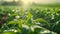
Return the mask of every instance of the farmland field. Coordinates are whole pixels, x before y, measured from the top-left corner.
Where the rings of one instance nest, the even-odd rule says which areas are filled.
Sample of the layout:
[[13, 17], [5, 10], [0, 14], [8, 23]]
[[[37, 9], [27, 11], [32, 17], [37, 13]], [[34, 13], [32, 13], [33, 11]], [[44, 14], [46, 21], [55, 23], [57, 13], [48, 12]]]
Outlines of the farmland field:
[[19, 6], [0, 6], [0, 34], [60, 34], [60, 7], [47, 7], [43, 6], [45, 7], [41, 6], [43, 7], [37, 6], [33, 6], [29, 7], [26, 9], [22, 8]]

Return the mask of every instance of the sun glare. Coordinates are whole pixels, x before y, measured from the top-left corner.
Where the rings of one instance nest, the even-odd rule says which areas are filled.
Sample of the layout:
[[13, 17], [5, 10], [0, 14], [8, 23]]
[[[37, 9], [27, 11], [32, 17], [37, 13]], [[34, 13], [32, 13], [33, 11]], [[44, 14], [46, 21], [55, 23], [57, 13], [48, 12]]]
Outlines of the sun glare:
[[32, 0], [21, 0], [22, 2], [22, 7], [27, 8], [32, 4]]
[[56, 2], [56, 0], [21, 0], [22, 2], [22, 7], [25, 7], [26, 8], [30, 6], [31, 5], [33, 4], [31, 3], [43, 4], [47, 4]]

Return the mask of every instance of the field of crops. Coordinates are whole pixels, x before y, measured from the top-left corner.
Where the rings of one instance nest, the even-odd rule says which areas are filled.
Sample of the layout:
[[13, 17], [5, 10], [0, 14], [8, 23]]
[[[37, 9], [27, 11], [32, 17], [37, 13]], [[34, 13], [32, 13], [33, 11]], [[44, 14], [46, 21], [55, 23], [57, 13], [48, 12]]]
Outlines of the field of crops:
[[12, 8], [8, 7], [10, 8], [6, 7], [0, 7], [0, 34], [60, 34], [60, 8], [54, 7], [56, 8], [48, 7], [50, 8], [44, 7], [43, 8], [37, 7], [32, 7], [27, 9], [19, 8]]

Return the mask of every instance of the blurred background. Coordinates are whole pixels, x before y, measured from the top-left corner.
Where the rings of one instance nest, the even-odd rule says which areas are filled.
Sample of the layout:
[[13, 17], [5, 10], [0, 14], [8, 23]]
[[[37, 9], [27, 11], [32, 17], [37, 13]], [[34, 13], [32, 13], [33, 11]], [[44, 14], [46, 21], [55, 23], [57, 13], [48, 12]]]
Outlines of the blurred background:
[[0, 0], [0, 34], [60, 34], [60, 0]]
[[0, 5], [16, 5], [26, 3], [31, 3], [29, 4], [33, 3], [42, 4], [51, 4], [60, 3], [60, 0], [0, 0]]

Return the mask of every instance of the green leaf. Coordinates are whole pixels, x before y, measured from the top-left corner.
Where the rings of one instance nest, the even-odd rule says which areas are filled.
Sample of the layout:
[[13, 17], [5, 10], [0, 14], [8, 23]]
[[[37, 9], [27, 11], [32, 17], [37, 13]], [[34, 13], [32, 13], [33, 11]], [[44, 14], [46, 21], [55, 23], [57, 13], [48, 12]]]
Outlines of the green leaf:
[[50, 23], [47, 21], [41, 18], [38, 18], [33, 21], [38, 22], [39, 22], [43, 24], [45, 24], [50, 27]]
[[28, 11], [27, 17], [28, 15], [27, 20], [27, 24], [30, 25], [32, 24], [32, 19], [31, 21], [32, 17], [32, 14]]
[[7, 31], [8, 32], [4, 32], [1, 34], [17, 34], [15, 32]]
[[8, 24], [15, 24], [17, 22], [13, 21], [9, 21], [11, 22], [8, 22]]

